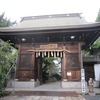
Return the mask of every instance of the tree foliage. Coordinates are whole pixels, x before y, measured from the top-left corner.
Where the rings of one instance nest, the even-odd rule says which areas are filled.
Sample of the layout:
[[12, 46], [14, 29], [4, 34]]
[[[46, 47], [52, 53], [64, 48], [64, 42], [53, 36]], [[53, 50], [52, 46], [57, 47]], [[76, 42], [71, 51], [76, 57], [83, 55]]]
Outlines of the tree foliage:
[[100, 36], [93, 44], [91, 47], [93, 48], [97, 48], [95, 49], [100, 48]]
[[82, 52], [82, 56], [85, 57], [91, 56], [90, 51], [88, 50], [83, 50]]
[[100, 36], [91, 46], [91, 47], [86, 50], [82, 50], [84, 51], [82, 52], [84, 57], [89, 57], [87, 56], [95, 55], [93, 54], [99, 50], [100, 52]]
[[[100, 35], [97, 40], [93, 43], [91, 47], [90, 54], [95, 54], [93, 53], [99, 49], [100, 51]], [[100, 8], [97, 16], [96, 21], [96, 22], [100, 22]]]
[[59, 64], [56, 64], [54, 61], [56, 60], [58, 63], [58, 58], [50, 57], [49, 58], [47, 57], [45, 58], [43, 58], [43, 62], [42, 71], [43, 82], [45, 83], [46, 81], [52, 79], [50, 80], [54, 80], [54, 75], [58, 73], [60, 68], [59, 69]]
[[97, 16], [96, 21], [96, 22], [100, 22], [100, 8]]
[[8, 20], [6, 16], [5, 18], [5, 13], [2, 13], [0, 16], [0, 27], [8, 27], [13, 25], [16, 24], [16, 21], [12, 22], [11, 21], [9, 18]]
[[[7, 73], [11, 67], [13, 62], [12, 62], [14, 58], [15, 60], [17, 52], [15, 53], [16, 52], [11, 53], [13, 52], [11, 51], [15, 49], [10, 45], [12, 44], [8, 42], [4, 42], [4, 41], [0, 39], [0, 97], [4, 95], [5, 95], [6, 91], [5, 93], [6, 79]], [[2, 13], [0, 16], [0, 27], [8, 27], [13, 25], [17, 23], [15, 22], [17, 21], [11, 22], [9, 18], [8, 20], [6, 16], [5, 18], [5, 13]]]
[[[85, 57], [93, 55], [95, 52], [99, 50], [100, 52], [100, 35], [97, 40], [91, 45], [91, 47], [86, 50], [83, 50], [83, 56], [87, 56]], [[100, 10], [99, 10], [96, 20], [96, 22], [100, 22]]]
[[[14, 59], [16, 58], [17, 52], [15, 52], [15, 50], [11, 45], [11, 43], [2, 41], [1, 39], [0, 42], [0, 96], [4, 95], [6, 83], [6, 76], [8, 79], [7, 74], [9, 70], [12, 66]], [[14, 65], [13, 67], [15, 67]]]

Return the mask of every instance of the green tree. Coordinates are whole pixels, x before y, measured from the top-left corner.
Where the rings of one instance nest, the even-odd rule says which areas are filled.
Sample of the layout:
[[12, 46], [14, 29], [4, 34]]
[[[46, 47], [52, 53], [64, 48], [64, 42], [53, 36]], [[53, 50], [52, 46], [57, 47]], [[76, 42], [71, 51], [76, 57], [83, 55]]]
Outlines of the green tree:
[[93, 43], [92, 48], [97, 48], [95, 49], [100, 48], [100, 37]]
[[[11, 45], [11, 43], [2, 41], [1, 39], [0, 41], [0, 96], [6, 95], [5, 94], [6, 78], [7, 79], [8, 78], [7, 74], [9, 71], [9, 70], [12, 66], [14, 59], [16, 58], [17, 52], [15, 52], [15, 50]], [[15, 67], [14, 65], [13, 67]]]
[[[99, 49], [100, 47], [100, 35], [99, 38], [93, 43], [92, 48]], [[100, 22], [100, 8], [97, 16], [96, 21], [96, 22]]]
[[90, 51], [88, 50], [83, 50], [82, 52], [82, 56], [85, 57], [87, 57], [91, 56]]
[[[5, 93], [6, 79], [6, 77], [8, 72], [11, 67], [13, 62], [12, 62], [16, 57], [17, 52], [15, 49], [16, 52], [14, 52], [14, 48], [10, 45], [12, 44], [8, 42], [4, 42], [4, 41], [0, 39], [0, 97], [4, 95], [5, 95], [6, 91]], [[2, 13], [0, 16], [0, 27], [8, 27], [14, 25], [16, 22], [17, 21], [11, 22], [9, 18], [8, 20], [6, 16], [5, 18], [5, 13]]]
[[[90, 54], [94, 54], [95, 51], [100, 50], [100, 35], [97, 40], [93, 43], [91, 47]], [[96, 21], [96, 22], [100, 22], [100, 8], [97, 16]]]
[[[60, 80], [61, 78], [61, 76], [57, 75], [60, 69], [59, 66], [60, 60], [57, 58], [51, 57], [47, 58], [49, 57], [44, 57], [46, 58], [43, 58], [42, 73], [43, 80], [44, 84], [46, 81], [51, 81]], [[55, 61], [59, 63], [57, 65], [55, 62]], [[56, 76], [54, 75], [56, 74]], [[55, 76], [55, 79], [54, 77]]]
[[0, 16], [0, 27], [8, 27], [13, 25], [16, 24], [16, 21], [12, 22], [11, 21], [9, 18], [8, 20], [6, 16], [5, 18], [5, 13], [2, 13]]
[[91, 46], [91, 47], [86, 50], [83, 50], [82, 54], [83, 52], [83, 57], [87, 57], [93, 55], [95, 55], [93, 54], [99, 50], [100, 52], [100, 36]]
[[92, 45], [90, 51], [91, 56], [92, 55], [97, 51], [99, 50], [100, 52], [100, 36]]
[[[91, 45], [90, 49], [84, 50], [83, 51], [83, 56], [90, 56], [94, 54], [95, 52], [99, 50], [100, 52], [100, 35], [97, 40]], [[97, 16], [96, 21], [96, 22], [100, 22], [100, 8]]]
[[97, 22], [99, 22], [100, 20], [100, 8], [97, 16], [96, 21]]

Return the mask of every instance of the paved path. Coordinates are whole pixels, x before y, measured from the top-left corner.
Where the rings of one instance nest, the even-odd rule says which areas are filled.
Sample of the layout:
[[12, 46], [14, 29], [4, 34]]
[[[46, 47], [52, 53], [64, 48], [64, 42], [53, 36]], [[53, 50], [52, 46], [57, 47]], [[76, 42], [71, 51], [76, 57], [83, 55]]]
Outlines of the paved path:
[[[80, 89], [69, 89], [71, 88], [67, 89], [69, 88], [65, 89], [67, 88], [62, 88], [61, 86], [61, 82], [54, 82], [46, 84], [45, 84], [38, 86], [34, 88], [15, 88], [14, 90], [17, 91], [21, 91], [19, 90], [24, 91], [75, 91], [80, 94], [82, 93], [82, 90]], [[94, 88], [94, 91], [96, 94], [100, 94], [100, 88]], [[13, 91], [13, 89], [14, 88], [6, 88], [7, 91]], [[89, 91], [87, 87], [86, 92], [87, 94]]]
[[9, 96], [1, 98], [0, 99], [1, 100], [87, 100], [85, 99], [80, 95], [77, 97], [70, 97], [66, 96], [68, 97], [64, 97], [52, 96]]
[[91, 96], [89, 95], [84, 95], [86, 96], [82, 96], [87, 100], [100, 100], [100, 95]]
[[[44, 84], [36, 87], [34, 88], [15, 88], [14, 90], [17, 91], [21, 91], [19, 90], [24, 91], [75, 91], [80, 94], [81, 94], [81, 91], [83, 90], [79, 89], [75, 89], [77, 88], [72, 89], [68, 88], [70, 89], [66, 88], [68, 89], [64, 88], [61, 87], [61, 82], [52, 82], [50, 83]], [[8, 88], [5, 90], [9, 91], [13, 91], [13, 89], [14, 88]], [[88, 91], [87, 89], [86, 92]], [[99, 90], [100, 90], [100, 89], [99, 88]]]
[[[100, 95], [92, 96], [86, 95], [82, 97], [81, 95], [78, 95], [78, 97], [66, 96], [67, 97], [61, 96], [41, 96], [31, 95], [33, 96], [25, 95], [27, 96], [19, 95], [11, 95], [13, 96], [9, 96], [2, 98], [0, 98], [0, 100], [100, 100]], [[79, 94], [81, 94], [81, 89], [67, 89], [61, 88], [61, 83], [59, 82], [53, 82], [55, 83], [44, 84], [37, 87], [33, 89], [34, 88], [30, 89], [26, 88], [22, 88], [20, 89], [16, 88], [15, 91], [21, 91], [19, 90], [26, 91], [75, 91]], [[96, 94], [100, 94], [100, 88], [95, 88], [94, 90]], [[6, 90], [10, 91], [14, 90], [11, 88], [10, 90], [10, 88]], [[88, 92], [88, 88], [86, 92], [87, 94]]]

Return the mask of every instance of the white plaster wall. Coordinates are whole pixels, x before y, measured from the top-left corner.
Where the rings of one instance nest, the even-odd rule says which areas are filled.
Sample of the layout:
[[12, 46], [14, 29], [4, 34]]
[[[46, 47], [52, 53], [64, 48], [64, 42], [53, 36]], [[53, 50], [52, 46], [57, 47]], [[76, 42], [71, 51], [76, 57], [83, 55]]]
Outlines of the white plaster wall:
[[95, 64], [94, 67], [95, 79], [95, 81], [100, 81], [100, 64]]

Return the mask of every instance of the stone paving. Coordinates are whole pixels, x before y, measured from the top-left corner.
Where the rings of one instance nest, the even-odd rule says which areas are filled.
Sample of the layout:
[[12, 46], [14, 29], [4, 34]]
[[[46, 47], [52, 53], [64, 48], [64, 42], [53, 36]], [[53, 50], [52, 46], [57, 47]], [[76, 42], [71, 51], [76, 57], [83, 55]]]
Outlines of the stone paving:
[[0, 99], [1, 100], [87, 100], [85, 99], [80, 95], [77, 97], [70, 97], [66, 96], [68, 97], [64, 97], [52, 96], [8, 96], [1, 98]]
[[[92, 96], [86, 95], [82, 97], [82, 95], [80, 95], [81, 93], [81, 89], [65, 89], [61, 88], [60, 82], [54, 82], [56, 83], [45, 84], [37, 87], [33, 89], [27, 89], [29, 88], [24, 89], [26, 88], [22, 89], [24, 88], [18, 89], [19, 88], [14, 89], [16, 91], [21, 91], [19, 90], [28, 91], [76, 91], [79, 95], [77, 96], [79, 97], [65, 96], [67, 97], [61, 96], [39, 96], [33, 95], [29, 96], [28, 94], [28, 96], [18, 95], [12, 95], [1, 98], [0, 99], [1, 100], [100, 100], [100, 95]], [[100, 94], [100, 88], [95, 88], [94, 91], [96, 94]], [[9, 91], [13, 91], [14, 90], [12, 89], [8, 88], [10, 89], [6, 89]], [[88, 88], [86, 91], [87, 95], [88, 93]]]
[[91, 96], [89, 95], [84, 95], [86, 96], [82, 96], [87, 100], [100, 100], [100, 95]]

